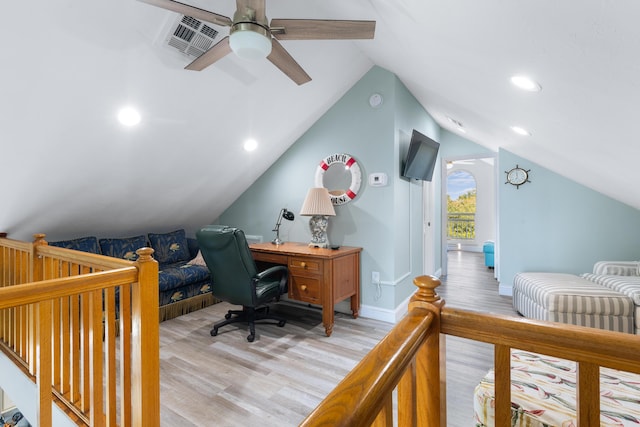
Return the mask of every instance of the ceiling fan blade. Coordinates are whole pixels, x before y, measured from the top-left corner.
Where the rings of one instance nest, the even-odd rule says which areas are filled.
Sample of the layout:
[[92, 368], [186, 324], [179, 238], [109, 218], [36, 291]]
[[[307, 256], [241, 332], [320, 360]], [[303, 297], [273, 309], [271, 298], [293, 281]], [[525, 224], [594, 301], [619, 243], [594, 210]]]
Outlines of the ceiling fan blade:
[[272, 38], [272, 51], [266, 58], [270, 61], [297, 84], [301, 85], [311, 81], [310, 77], [304, 70], [282, 46], [278, 41]]
[[312, 40], [335, 39], [374, 39], [376, 21], [336, 20], [289, 19], [272, 19], [270, 27], [273, 36], [280, 40]]
[[250, 9], [255, 11], [255, 20], [259, 22], [267, 20], [266, 19], [265, 4], [265, 0], [236, 0], [237, 10], [241, 11], [245, 11], [246, 9]]
[[202, 9], [172, 0], [138, 0], [145, 3], [146, 3], [188, 16], [211, 23], [223, 26], [231, 26], [232, 22], [230, 18]]
[[185, 69], [197, 71], [200, 71], [217, 61], [231, 52], [231, 49], [229, 43], [229, 37], [227, 36], [221, 40], [185, 67]]

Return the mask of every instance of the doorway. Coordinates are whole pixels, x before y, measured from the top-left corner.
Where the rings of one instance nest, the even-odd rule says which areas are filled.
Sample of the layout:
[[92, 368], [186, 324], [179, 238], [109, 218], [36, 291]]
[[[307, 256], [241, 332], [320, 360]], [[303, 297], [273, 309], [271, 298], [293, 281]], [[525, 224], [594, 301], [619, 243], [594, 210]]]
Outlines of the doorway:
[[[441, 221], [442, 275], [446, 276], [448, 272], [448, 255], [450, 251], [457, 251], [482, 252], [483, 243], [488, 240], [496, 241], [497, 219], [497, 192], [496, 155], [474, 156], [444, 158], [442, 162], [441, 197]], [[455, 207], [453, 212], [448, 211], [451, 206]], [[451, 199], [456, 202], [450, 204]]]

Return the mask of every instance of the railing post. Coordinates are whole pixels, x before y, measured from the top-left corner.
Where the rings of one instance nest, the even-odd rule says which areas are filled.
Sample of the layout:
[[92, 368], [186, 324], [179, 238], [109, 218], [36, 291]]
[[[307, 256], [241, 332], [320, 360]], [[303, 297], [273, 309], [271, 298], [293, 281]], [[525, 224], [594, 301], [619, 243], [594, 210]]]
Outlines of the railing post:
[[[30, 334], [29, 369], [36, 378], [38, 398], [38, 425], [43, 426], [52, 426], [52, 315], [52, 301], [43, 301], [33, 305], [28, 305]], [[34, 282], [44, 280], [44, 270], [43, 263], [37, 260], [39, 246], [47, 245], [44, 233], [33, 234], [33, 247], [27, 263], [28, 273], [28, 282]]]
[[132, 285], [132, 349], [131, 353], [132, 379], [132, 425], [136, 427], [156, 427], [160, 425], [159, 348], [159, 332], [158, 263], [152, 258], [153, 248], [142, 248], [137, 250], [138, 258], [137, 263], [139, 271], [138, 282]]
[[[28, 348], [27, 359], [29, 370], [31, 375], [37, 375], [40, 379], [38, 361], [36, 353], [36, 347], [40, 345], [37, 335], [37, 324], [45, 325], [42, 320], [36, 318], [36, 312], [37, 308], [32, 305], [17, 310], [25, 310], [27, 317], [27, 329], [21, 333], [28, 333], [28, 335], [22, 338], [28, 341]], [[33, 235], [34, 240], [32, 249], [26, 264], [27, 271], [27, 281], [24, 283], [29, 283], [44, 280], [44, 272], [43, 263], [37, 261], [38, 246], [47, 245], [45, 240], [46, 235], [42, 233], [38, 233]], [[46, 320], [51, 327], [51, 318]], [[47, 386], [51, 385], [51, 379], [47, 382]], [[39, 389], [44, 385], [38, 384]], [[48, 334], [51, 335], [52, 331], [51, 329]], [[49, 337], [49, 343], [51, 343], [51, 337]]]
[[445, 349], [444, 340], [440, 340], [440, 315], [444, 302], [437, 294], [435, 290], [441, 283], [439, 279], [433, 276], [424, 275], [414, 278], [414, 284], [419, 288], [411, 298], [409, 304], [409, 312], [415, 308], [421, 308], [429, 310], [434, 314], [433, 329], [434, 333], [429, 334], [427, 339], [416, 355], [416, 395], [418, 400], [427, 410], [417, 412], [417, 425], [430, 427], [437, 426], [446, 427], [446, 380]]
[[38, 233], [33, 235], [34, 239], [33, 244], [33, 248], [30, 261], [29, 259], [29, 268], [32, 273], [32, 275], [28, 278], [28, 282], [40, 281], [45, 279], [44, 274], [43, 264], [41, 262], [37, 262], [38, 250], [38, 246], [49, 245], [45, 239], [46, 235], [42, 233]]

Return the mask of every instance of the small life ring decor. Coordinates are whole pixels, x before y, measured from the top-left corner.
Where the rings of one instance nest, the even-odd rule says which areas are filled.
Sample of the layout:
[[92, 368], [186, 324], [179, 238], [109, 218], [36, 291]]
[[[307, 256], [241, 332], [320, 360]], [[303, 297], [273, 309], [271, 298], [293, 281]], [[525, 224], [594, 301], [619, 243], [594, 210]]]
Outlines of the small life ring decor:
[[316, 170], [315, 179], [315, 185], [318, 187], [326, 187], [324, 183], [324, 176], [326, 171], [333, 165], [342, 164], [345, 169], [350, 173], [351, 181], [349, 188], [345, 190], [341, 189], [333, 190], [328, 188], [333, 205], [343, 205], [354, 199], [358, 194], [361, 184], [361, 172], [360, 167], [355, 158], [348, 154], [342, 153], [338, 153], [327, 156], [321, 161]]

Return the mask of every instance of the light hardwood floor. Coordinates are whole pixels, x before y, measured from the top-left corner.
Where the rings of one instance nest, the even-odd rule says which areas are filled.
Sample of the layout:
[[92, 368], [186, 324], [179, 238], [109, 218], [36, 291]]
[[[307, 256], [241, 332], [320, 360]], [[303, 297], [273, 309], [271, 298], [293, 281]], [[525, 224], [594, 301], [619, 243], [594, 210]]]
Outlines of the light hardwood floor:
[[[393, 326], [386, 323], [364, 318], [352, 319], [349, 315], [337, 313], [332, 337], [325, 337], [319, 310], [290, 304], [279, 304], [272, 308], [289, 320], [284, 328], [271, 324], [256, 324], [256, 342], [246, 342], [247, 326], [232, 325], [221, 328], [217, 337], [210, 337], [211, 325], [222, 318], [231, 305], [221, 303], [160, 324], [161, 384], [161, 421], [163, 427], [260, 425], [265, 426], [296, 426], [322, 399]], [[449, 252], [449, 275], [438, 290], [449, 306], [514, 315], [510, 297], [499, 297], [493, 272], [485, 267], [482, 253]], [[493, 351], [489, 346], [452, 337], [447, 338], [448, 426], [473, 426], [472, 398], [475, 385], [492, 365]]]

